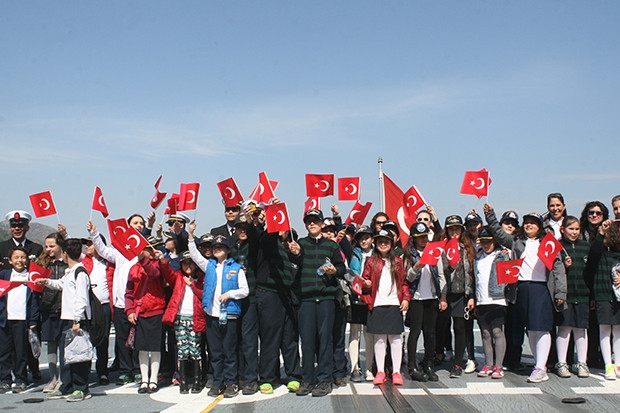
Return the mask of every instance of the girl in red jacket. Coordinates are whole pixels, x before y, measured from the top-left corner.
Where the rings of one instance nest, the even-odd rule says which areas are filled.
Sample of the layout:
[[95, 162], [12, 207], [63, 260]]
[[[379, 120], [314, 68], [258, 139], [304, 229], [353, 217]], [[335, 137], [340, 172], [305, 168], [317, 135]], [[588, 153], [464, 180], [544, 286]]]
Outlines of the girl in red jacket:
[[201, 333], [206, 332], [206, 323], [205, 314], [202, 308], [202, 294], [204, 282], [204, 273], [197, 266], [191, 258], [189, 251], [185, 251], [180, 258], [181, 271], [172, 271], [167, 261], [162, 261], [161, 266], [162, 275], [173, 289], [171, 297], [162, 319], [163, 323], [174, 326], [177, 346], [177, 354], [179, 363], [180, 383], [180, 394], [189, 394], [189, 385], [188, 380], [190, 365], [193, 371], [193, 380], [192, 393], [200, 393], [202, 389], [201, 382]]
[[[158, 375], [161, 358], [162, 336], [162, 318], [165, 307], [165, 298], [160, 268], [160, 262], [165, 260], [162, 252], [153, 248], [160, 243], [156, 241], [154, 237], [148, 237], [149, 245], [140, 253], [138, 262], [130, 268], [125, 296], [125, 310], [129, 322], [135, 326], [135, 339], [134, 348], [138, 353], [142, 382], [138, 390], [140, 394], [158, 392]], [[150, 360], [150, 377], [149, 374], [149, 358]]]
[[402, 334], [404, 330], [402, 311], [407, 311], [410, 298], [409, 289], [405, 277], [402, 259], [394, 255], [394, 238], [390, 231], [381, 230], [374, 236], [375, 246], [372, 256], [367, 259], [362, 276], [365, 281], [363, 299], [368, 304], [369, 312], [367, 323], [367, 331], [375, 335], [375, 342], [374, 346], [377, 371], [374, 381], [375, 386], [386, 382], [385, 365], [385, 358], [388, 339], [390, 344], [393, 367], [392, 382], [396, 385], [403, 385], [403, 379], [400, 370], [402, 355]]

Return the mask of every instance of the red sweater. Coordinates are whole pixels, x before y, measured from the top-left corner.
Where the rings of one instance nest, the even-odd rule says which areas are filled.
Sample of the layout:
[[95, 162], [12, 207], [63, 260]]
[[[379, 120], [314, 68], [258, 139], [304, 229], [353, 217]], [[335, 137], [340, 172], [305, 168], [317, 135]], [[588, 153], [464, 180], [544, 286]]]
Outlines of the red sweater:
[[163, 314], [166, 305], [165, 301], [165, 297], [160, 269], [159, 261], [155, 259], [147, 259], [145, 258], [132, 266], [129, 272], [125, 297], [125, 311], [128, 316], [137, 312], [139, 317], [145, 318], [157, 315]]
[[[160, 264], [161, 273], [170, 286], [173, 288], [172, 294], [162, 320], [163, 324], [173, 325], [180, 306], [184, 297], [187, 285], [184, 280], [184, 274], [180, 271], [173, 271], [167, 262]], [[193, 331], [198, 332], [206, 332], [206, 318], [205, 313], [202, 308], [202, 296], [204, 281], [204, 272], [197, 270], [198, 279], [191, 284], [191, 289], [193, 293]]]
[[[370, 256], [365, 262], [362, 277], [365, 280], [369, 280], [373, 283], [369, 289], [364, 286], [362, 299], [367, 303], [369, 310], [373, 310], [376, 295], [379, 287], [379, 282], [384, 265], [384, 260], [374, 256]], [[411, 300], [408, 283], [407, 283], [405, 278], [403, 262], [400, 257], [395, 257], [397, 267], [398, 281], [399, 286], [398, 293], [398, 299], [400, 303]]]

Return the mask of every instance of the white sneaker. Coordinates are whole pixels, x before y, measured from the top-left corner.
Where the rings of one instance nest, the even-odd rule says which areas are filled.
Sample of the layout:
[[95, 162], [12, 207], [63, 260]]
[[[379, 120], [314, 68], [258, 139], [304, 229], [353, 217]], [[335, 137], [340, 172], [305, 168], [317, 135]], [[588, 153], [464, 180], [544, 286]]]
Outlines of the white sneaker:
[[44, 386], [42, 392], [45, 393], [51, 393], [60, 388], [61, 382], [58, 380], [53, 380]]
[[607, 380], [615, 380], [616, 378], [616, 368], [614, 364], [609, 364], [611, 365], [606, 365], [605, 370], [604, 378]]
[[467, 374], [474, 373], [476, 370], [476, 362], [473, 360], [468, 360], [463, 371]]
[[366, 370], [365, 373], [365, 380], [368, 381], [374, 381], [374, 376], [370, 370]]

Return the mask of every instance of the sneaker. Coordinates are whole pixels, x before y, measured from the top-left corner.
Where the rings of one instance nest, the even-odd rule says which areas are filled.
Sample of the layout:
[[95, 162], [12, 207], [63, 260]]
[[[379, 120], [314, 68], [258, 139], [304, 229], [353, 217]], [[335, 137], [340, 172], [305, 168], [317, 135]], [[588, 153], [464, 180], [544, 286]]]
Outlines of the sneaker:
[[614, 364], [610, 364], [612, 365], [606, 365], [605, 370], [604, 378], [607, 380], [615, 380], [616, 378], [616, 368]]
[[124, 374], [119, 376], [116, 382], [116, 385], [122, 386], [132, 382], [133, 380], [134, 379], [130, 376]]
[[384, 384], [386, 380], [386, 376], [385, 372], [377, 372], [377, 373], [374, 378], [373, 383], [375, 385], [379, 385]]
[[579, 362], [573, 365], [573, 372], [578, 375], [577, 376], [581, 378], [585, 378], [589, 377], [590, 372], [588, 367], [586, 363], [583, 362]]
[[300, 387], [300, 385], [299, 381], [295, 380], [292, 380], [287, 383], [287, 389], [291, 392], [296, 392]]
[[[138, 374], [135, 374], [134, 378], [133, 376], [133, 381], [135, 381], [137, 383], [141, 382], [142, 376], [139, 372]], [[131, 379], [131, 376], [130, 377]]]
[[60, 382], [59, 380], [52, 380], [44, 386], [42, 392], [45, 393], [50, 393], [59, 388], [61, 383]]
[[232, 398], [238, 395], [238, 386], [235, 384], [229, 384], [231, 385], [226, 385], [225, 390], [224, 388], [223, 394], [225, 398]]
[[374, 376], [370, 370], [366, 370], [364, 374], [365, 380], [370, 382], [374, 381]]
[[363, 381], [361, 371], [356, 369], [351, 373], [350, 378], [351, 381], [354, 382], [358, 383]]
[[502, 379], [504, 376], [504, 372], [502, 367], [494, 366], [491, 375], [492, 379]]
[[79, 390], [76, 390], [71, 394], [66, 397], [67, 402], [80, 402], [91, 398], [93, 396], [89, 393], [85, 393]]
[[242, 389], [243, 395], [251, 395], [257, 393], [259, 389], [258, 382], [256, 381], [253, 381], [245, 383]]
[[549, 380], [549, 378], [545, 370], [537, 367], [536, 366], [529, 377], [528, 376], [527, 382], [532, 383], [538, 383], [543, 382]]
[[273, 391], [273, 386], [269, 383], [265, 383], [261, 385], [260, 385], [259, 389], [262, 394], [273, 394], [274, 390]]
[[213, 397], [217, 397], [222, 393], [223, 389], [219, 386], [214, 386], [212, 387], [211, 387], [207, 394], [208, 396]]
[[0, 386], [0, 394], [4, 394], [11, 391], [11, 385], [8, 383], [1, 383]]
[[424, 372], [415, 368], [411, 369], [411, 367], [408, 372], [412, 380], [423, 382], [425, 382], [428, 380], [428, 376], [425, 375]]
[[109, 378], [105, 375], [101, 375], [99, 378], [99, 384], [103, 386], [111, 384], [110, 383]]
[[562, 378], [569, 378], [571, 375], [568, 364], [565, 362], [558, 362], [555, 367], [556, 369], [557, 375]]
[[57, 389], [47, 394], [46, 399], [51, 400], [56, 400], [65, 397], [61, 391]]
[[486, 365], [477, 373], [478, 378], [479, 377], [487, 377], [493, 374], [493, 369]]
[[315, 386], [312, 384], [306, 382], [302, 382], [299, 388], [296, 392], [297, 397], [298, 396], [305, 396], [311, 393], [313, 390]]
[[398, 372], [394, 372], [392, 375], [392, 383], [395, 385], [403, 385], [404, 383], [402, 375]]
[[12, 392], [18, 394], [16, 393], [21, 393], [25, 391], [27, 387], [25, 383], [15, 383], [12, 388]]
[[332, 383], [330, 382], [321, 382], [316, 385], [312, 391], [312, 396], [315, 397], [322, 397], [328, 395], [332, 390]]
[[462, 374], [463, 370], [460, 366], [456, 365], [454, 365], [451, 369], [449, 378], [460, 378]]
[[335, 386], [340, 387], [345, 387], [347, 386], [347, 382], [346, 382], [345, 378], [341, 377], [338, 377], [334, 379], [334, 382]]
[[467, 374], [473, 373], [476, 371], [477, 363], [473, 360], [468, 360], [463, 371]]

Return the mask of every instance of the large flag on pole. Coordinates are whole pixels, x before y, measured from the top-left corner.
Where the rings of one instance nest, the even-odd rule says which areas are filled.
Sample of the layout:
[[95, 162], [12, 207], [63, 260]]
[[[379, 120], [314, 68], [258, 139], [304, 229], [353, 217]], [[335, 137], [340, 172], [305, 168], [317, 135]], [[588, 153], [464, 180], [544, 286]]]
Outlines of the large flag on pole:
[[405, 245], [409, 237], [409, 228], [415, 221], [415, 215], [412, 217], [407, 217], [405, 212], [404, 193], [387, 175], [383, 174], [384, 182], [384, 187], [385, 211], [391, 220], [397, 223], [400, 229], [400, 236], [402, 245]]

